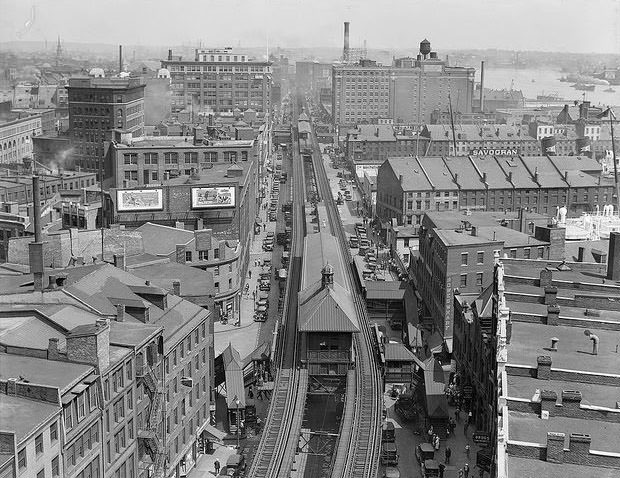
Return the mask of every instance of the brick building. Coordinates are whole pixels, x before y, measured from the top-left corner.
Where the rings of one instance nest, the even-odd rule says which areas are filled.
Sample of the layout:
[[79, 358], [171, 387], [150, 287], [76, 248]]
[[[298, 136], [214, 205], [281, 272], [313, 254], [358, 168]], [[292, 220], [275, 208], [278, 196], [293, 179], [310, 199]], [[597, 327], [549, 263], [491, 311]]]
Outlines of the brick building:
[[[32, 339], [29, 343], [18, 339], [18, 330], [28, 326], [23, 322], [33, 320], [23, 316], [14, 319], [14, 331], [3, 325], [0, 341], [0, 418], [3, 430], [0, 437], [3, 447], [1, 468], [3, 476], [15, 476], [83, 478], [87, 476], [102, 476], [103, 463], [100, 397], [100, 382], [93, 366], [82, 364], [58, 363], [42, 357], [32, 357]], [[6, 322], [9, 318], [4, 311], [0, 320]]]
[[525, 206], [529, 211], [545, 214], [554, 214], [558, 207], [566, 207], [570, 215], [579, 215], [611, 203], [614, 192], [613, 182], [608, 178], [602, 177], [600, 164], [585, 156], [562, 157], [558, 156], [491, 156], [473, 155], [464, 157], [422, 158], [389, 158], [379, 169], [377, 177], [377, 215], [384, 223], [396, 219], [398, 225], [420, 224], [422, 213], [429, 210], [457, 210], [516, 211]]
[[614, 476], [620, 472], [620, 449], [615, 438], [620, 431], [620, 412], [617, 406], [618, 387], [617, 358], [613, 344], [619, 341], [620, 311], [615, 303], [620, 299], [620, 286], [610, 278], [617, 276], [618, 263], [610, 262], [606, 275], [600, 264], [545, 262], [496, 258], [493, 283], [480, 295], [454, 297], [455, 328], [454, 347], [461, 387], [468, 387], [471, 393], [464, 406], [471, 411], [476, 429], [491, 433], [491, 472], [504, 477], [539, 476]]
[[487, 214], [475, 214], [465, 215], [455, 212], [430, 212], [425, 214], [419, 233], [419, 256], [417, 262], [412, 266], [415, 270], [415, 280], [426, 308], [425, 319], [430, 321], [445, 339], [452, 337], [452, 307], [455, 290], [461, 293], [481, 293], [492, 281], [493, 256], [496, 252], [502, 256], [523, 259], [560, 260], [564, 257], [565, 229], [546, 225], [532, 227], [533, 231], [528, 234], [527, 217], [523, 214], [521, 221], [522, 231], [515, 230], [499, 225], [497, 218]]
[[428, 138], [415, 135], [411, 129], [407, 131], [401, 128], [396, 128], [390, 124], [383, 124], [369, 125], [361, 124], [346, 133], [346, 158], [353, 166], [360, 181], [363, 177], [364, 171], [375, 172], [378, 168], [388, 157], [422, 155], [427, 148]]
[[33, 149], [33, 138], [43, 133], [41, 115], [30, 115], [25, 117], [8, 120], [0, 120], [0, 164], [21, 164], [25, 157], [32, 157]]
[[[34, 356], [62, 362], [77, 362], [89, 364], [95, 369], [101, 387], [99, 407], [101, 447], [101, 476], [148, 476], [152, 473], [178, 477], [187, 474], [204, 448], [211, 409], [210, 403], [213, 344], [210, 311], [186, 301], [123, 270], [124, 261], [118, 261], [118, 267], [104, 264], [68, 268], [50, 275], [50, 286], [35, 294], [20, 286], [25, 277], [3, 278], [0, 300], [3, 317], [11, 317], [15, 324], [1, 335], [2, 350], [14, 354]], [[24, 343], [25, 329], [32, 331], [34, 339]], [[79, 418], [82, 405], [78, 399], [74, 412]], [[83, 388], [72, 393], [83, 393]]]
[[540, 143], [528, 134], [526, 129], [519, 126], [514, 126], [499, 124], [485, 124], [481, 126], [473, 124], [456, 124], [453, 135], [451, 125], [447, 124], [425, 124], [420, 134], [427, 139], [426, 143], [427, 147], [419, 154], [433, 156], [495, 155], [501, 156], [514, 155], [540, 155]]
[[236, 108], [261, 112], [270, 111], [271, 89], [271, 62], [252, 59], [248, 54], [235, 51], [230, 48], [200, 50], [196, 48], [194, 60], [184, 59], [179, 56], [174, 57], [171, 49], [167, 59], [161, 61], [161, 65], [171, 73], [172, 113], [194, 107], [197, 111], [231, 112]]
[[68, 87], [70, 135], [73, 148], [72, 157], [73, 165], [87, 171], [98, 172], [100, 165], [106, 155], [104, 141], [108, 139], [112, 130], [121, 130], [134, 136], [142, 136], [144, 127], [144, 82], [139, 78], [87, 78], [71, 78]]

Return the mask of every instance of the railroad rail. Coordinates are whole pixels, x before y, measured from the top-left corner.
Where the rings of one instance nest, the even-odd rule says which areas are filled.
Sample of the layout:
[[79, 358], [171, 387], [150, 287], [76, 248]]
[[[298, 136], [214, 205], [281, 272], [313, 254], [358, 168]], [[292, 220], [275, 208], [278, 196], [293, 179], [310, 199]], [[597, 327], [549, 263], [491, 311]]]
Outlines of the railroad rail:
[[344, 231], [328, 180], [319, 146], [313, 128], [311, 133], [313, 149], [312, 157], [319, 194], [326, 207], [331, 229], [339, 244], [342, 257], [348, 259], [349, 267], [345, 269], [349, 289], [353, 297], [360, 326], [360, 333], [355, 335], [354, 346], [356, 365], [354, 377], [348, 377], [347, 386], [355, 384], [355, 393], [353, 396], [348, 389], [341, 429], [341, 434], [332, 467], [332, 478], [374, 478], [378, 472], [381, 440], [381, 409], [382, 391], [380, 387], [381, 381], [378, 366], [374, 358], [374, 347], [366, 307], [361, 298], [361, 292], [354, 275], [353, 262]]
[[[297, 449], [303, 417], [308, 380], [307, 370], [297, 368], [297, 295], [301, 281], [301, 267], [305, 226], [303, 207], [305, 199], [303, 167], [300, 160], [296, 130], [292, 135], [292, 174], [288, 176], [291, 182], [293, 203], [292, 211], [293, 221], [289, 270], [285, 299], [286, 306], [282, 320], [278, 347], [276, 383], [269, 408], [266, 422], [257, 451], [247, 476], [251, 478], [285, 478], [289, 476]], [[296, 121], [297, 115], [294, 109], [292, 121]]]

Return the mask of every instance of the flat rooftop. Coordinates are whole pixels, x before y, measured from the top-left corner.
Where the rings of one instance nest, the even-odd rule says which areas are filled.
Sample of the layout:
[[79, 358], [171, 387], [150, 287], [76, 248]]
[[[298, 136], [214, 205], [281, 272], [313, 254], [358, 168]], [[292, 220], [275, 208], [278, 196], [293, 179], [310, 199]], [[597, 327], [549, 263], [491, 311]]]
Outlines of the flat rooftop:
[[605, 468], [582, 465], [552, 463], [544, 461], [524, 458], [507, 455], [508, 478], [546, 478], [569, 477], [608, 478], [617, 478], [618, 469]]
[[26, 356], [0, 353], [0, 379], [4, 380], [22, 377], [32, 383], [54, 387], [58, 387], [62, 393], [70, 389], [76, 384], [86, 375], [93, 370], [93, 366], [65, 362], [53, 361]]
[[[558, 403], [561, 402], [561, 395], [563, 390], [579, 390], [582, 394], [582, 404], [592, 405], [602, 407], [615, 408], [618, 397], [618, 388], [613, 386], [600, 385], [583, 382], [581, 383], [568, 382], [559, 380], [549, 380], [544, 382], [542, 388], [556, 392], [558, 397]], [[532, 377], [519, 376], [510, 374], [507, 376], [508, 386], [507, 396], [514, 398], [528, 399], [532, 399], [536, 391], [541, 389], [541, 381]]]
[[126, 145], [121, 143], [116, 143], [116, 148], [120, 150], [124, 149], [139, 148], [168, 148], [172, 147], [179, 148], [202, 149], [206, 149], [221, 147], [252, 147], [255, 140], [218, 140], [202, 143], [194, 144], [193, 140], [193, 136], [147, 136], [143, 137], [133, 138], [130, 145]]
[[18, 446], [22, 440], [45, 424], [61, 411], [60, 405], [54, 405], [50, 403], [33, 400], [15, 396], [9, 396], [4, 394], [0, 394], [0, 421], [3, 430], [15, 432]]
[[509, 411], [509, 440], [546, 444], [547, 440], [547, 432], [554, 432], [565, 433], [566, 437], [565, 448], [568, 448], [569, 435], [572, 433], [587, 434], [591, 436], [591, 450], [620, 453], [620, 423], [605, 422], [601, 421], [552, 416], [547, 420], [541, 420], [537, 415], [513, 411]]
[[[508, 349], [508, 359], [509, 363], [536, 367], [538, 355], [552, 356], [552, 368], [566, 369], [596, 373], [620, 374], [620, 356], [616, 351], [616, 347], [620, 342], [620, 331], [588, 329], [600, 338], [598, 355], [591, 355], [592, 347], [591, 340], [583, 334], [585, 329], [576, 327], [558, 326], [513, 321], [512, 336]], [[550, 345], [552, 336], [559, 339], [558, 352], [551, 352], [547, 349]]]

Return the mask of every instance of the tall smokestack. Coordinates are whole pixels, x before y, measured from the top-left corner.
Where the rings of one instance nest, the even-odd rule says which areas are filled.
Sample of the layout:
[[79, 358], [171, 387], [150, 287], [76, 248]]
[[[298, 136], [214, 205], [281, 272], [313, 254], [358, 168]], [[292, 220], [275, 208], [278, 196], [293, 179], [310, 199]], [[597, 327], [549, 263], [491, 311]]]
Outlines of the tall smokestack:
[[481, 73], [480, 94], [480, 112], [484, 112], [484, 62], [483, 60], [481, 63]]
[[172, 59], [172, 49], [169, 49], [168, 52], [168, 60], [171, 61]]
[[349, 48], [350, 50], [349, 41], [349, 27], [350, 23], [348, 22], [344, 22], [344, 41], [343, 58], [346, 62], [349, 58]]
[[123, 71], [123, 64], [122, 49], [122, 45], [119, 45], [119, 73]]
[[43, 244], [41, 241], [41, 216], [40, 195], [39, 176], [33, 176], [33, 217], [35, 236], [35, 241], [29, 244], [29, 258], [30, 270], [33, 275], [34, 284], [34, 291], [42, 291], [43, 287], [43, 274], [44, 270], [43, 263]]

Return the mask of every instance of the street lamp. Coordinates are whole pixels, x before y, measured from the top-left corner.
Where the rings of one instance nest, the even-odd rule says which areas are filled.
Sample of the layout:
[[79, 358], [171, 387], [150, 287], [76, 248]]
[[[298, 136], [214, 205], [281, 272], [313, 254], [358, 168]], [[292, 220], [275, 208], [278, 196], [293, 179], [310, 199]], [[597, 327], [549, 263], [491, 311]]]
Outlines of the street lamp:
[[236, 395], [235, 394], [235, 398], [234, 398], [236, 406], [236, 419], [237, 431], [236, 429], [237, 437], [237, 449], [241, 448], [240, 447], [240, 426], [239, 411], [240, 401]]

